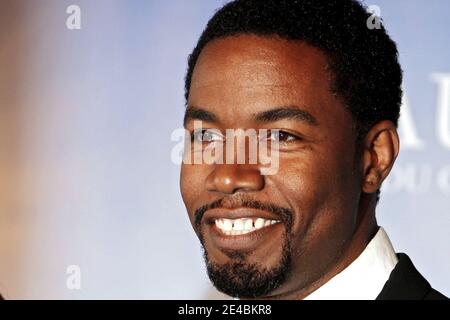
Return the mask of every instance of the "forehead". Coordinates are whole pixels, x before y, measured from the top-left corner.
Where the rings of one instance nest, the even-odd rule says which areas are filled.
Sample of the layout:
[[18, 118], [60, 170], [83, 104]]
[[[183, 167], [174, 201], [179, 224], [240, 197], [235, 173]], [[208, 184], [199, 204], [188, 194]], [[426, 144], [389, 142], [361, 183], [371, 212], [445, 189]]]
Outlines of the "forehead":
[[[205, 47], [200, 55], [193, 73], [188, 104], [192, 106], [199, 106], [217, 113], [221, 118], [232, 119], [242, 118], [276, 106], [298, 105], [320, 118], [320, 114], [338, 103], [335, 96], [330, 91], [331, 74], [328, 70], [326, 56], [318, 49], [303, 42], [280, 39], [272, 37], [262, 37], [254, 35], [240, 35], [212, 41]], [[335, 111], [344, 112], [344, 108]]]
[[[247, 86], [252, 86], [256, 83], [260, 85], [285, 85], [297, 80], [313, 80], [304, 78], [309, 77], [311, 73], [320, 73], [316, 76], [328, 76], [326, 69], [327, 62], [324, 54], [318, 49], [303, 42], [297, 41], [291, 41], [270, 37], [261, 37], [254, 35], [242, 35], [211, 41], [203, 50], [199, 57], [193, 76], [192, 89], [224, 83], [229, 79], [240, 80], [236, 85]], [[225, 72], [218, 75], [217, 71]]]

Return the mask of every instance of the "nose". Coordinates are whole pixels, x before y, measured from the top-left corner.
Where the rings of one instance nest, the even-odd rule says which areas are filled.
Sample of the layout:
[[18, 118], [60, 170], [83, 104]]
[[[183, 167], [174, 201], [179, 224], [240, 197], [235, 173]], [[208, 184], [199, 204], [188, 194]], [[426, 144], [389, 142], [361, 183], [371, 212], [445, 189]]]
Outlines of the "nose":
[[219, 192], [225, 194], [233, 194], [239, 191], [246, 191], [246, 192], [263, 190], [264, 186], [264, 178], [259, 169], [253, 166], [245, 165], [235, 165], [226, 164], [222, 165], [216, 165], [213, 171], [209, 175], [206, 180], [206, 187], [208, 191]]

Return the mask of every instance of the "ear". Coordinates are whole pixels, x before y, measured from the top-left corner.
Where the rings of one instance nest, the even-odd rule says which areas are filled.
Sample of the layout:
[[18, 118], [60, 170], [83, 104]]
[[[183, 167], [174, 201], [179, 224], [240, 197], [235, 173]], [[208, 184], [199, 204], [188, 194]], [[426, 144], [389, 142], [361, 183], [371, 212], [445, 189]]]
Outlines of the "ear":
[[390, 172], [399, 153], [399, 138], [396, 127], [392, 121], [386, 120], [378, 123], [373, 127], [370, 130], [367, 134], [363, 144], [362, 157], [363, 172], [362, 191], [365, 193], [376, 193], [380, 188], [382, 183]]

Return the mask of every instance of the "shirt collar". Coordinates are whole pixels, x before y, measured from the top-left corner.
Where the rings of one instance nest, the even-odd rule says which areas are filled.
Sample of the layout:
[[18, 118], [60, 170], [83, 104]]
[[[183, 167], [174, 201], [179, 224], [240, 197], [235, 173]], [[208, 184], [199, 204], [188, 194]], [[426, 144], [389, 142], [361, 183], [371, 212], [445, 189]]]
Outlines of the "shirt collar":
[[350, 265], [322, 286], [305, 298], [305, 300], [375, 300], [381, 291], [398, 261], [397, 256], [389, 239], [384, 229], [380, 227], [377, 233], [364, 250]]

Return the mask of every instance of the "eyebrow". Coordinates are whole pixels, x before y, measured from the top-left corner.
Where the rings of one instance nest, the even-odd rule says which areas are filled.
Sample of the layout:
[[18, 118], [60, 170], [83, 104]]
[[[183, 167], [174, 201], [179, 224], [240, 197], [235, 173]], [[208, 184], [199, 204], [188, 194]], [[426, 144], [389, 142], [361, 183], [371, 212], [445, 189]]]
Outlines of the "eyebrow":
[[282, 120], [294, 120], [306, 122], [308, 124], [313, 126], [317, 126], [318, 122], [316, 118], [310, 113], [298, 107], [292, 106], [286, 107], [281, 107], [262, 112], [255, 115], [254, 118], [257, 122], [262, 122], [266, 123], [270, 122], [274, 122]]
[[[310, 113], [298, 107], [292, 106], [286, 107], [280, 107], [258, 113], [252, 118], [257, 122], [267, 123], [274, 122], [284, 120], [293, 120], [306, 122], [308, 124], [313, 126], [317, 126], [318, 122], [316, 118]], [[219, 122], [218, 117], [213, 113], [204, 109], [197, 107], [193, 106], [189, 106], [186, 110], [184, 118], [184, 126], [186, 126], [189, 121], [196, 120], [210, 122], [215, 123]]]
[[188, 106], [186, 110], [184, 118], [184, 126], [186, 126], [188, 122], [193, 120], [197, 120], [215, 123], [218, 122], [218, 118], [214, 113], [204, 110], [204, 109], [192, 106]]

